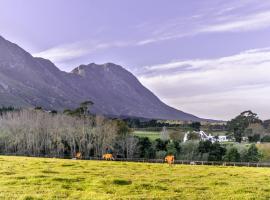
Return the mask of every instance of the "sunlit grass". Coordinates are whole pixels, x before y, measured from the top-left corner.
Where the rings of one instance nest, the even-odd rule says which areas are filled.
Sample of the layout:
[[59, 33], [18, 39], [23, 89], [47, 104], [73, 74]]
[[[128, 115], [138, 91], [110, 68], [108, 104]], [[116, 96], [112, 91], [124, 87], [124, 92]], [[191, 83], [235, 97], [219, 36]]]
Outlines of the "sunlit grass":
[[154, 140], [160, 138], [161, 133], [157, 131], [134, 131], [134, 132], [133, 134], [139, 137], [147, 137], [151, 140]]
[[17, 157], [10, 157], [0, 156], [0, 199], [103, 199], [208, 199], [270, 199], [270, 168], [229, 167], [199, 166], [176, 165], [171, 167], [165, 164], [157, 164], [99, 161], [86, 161]]

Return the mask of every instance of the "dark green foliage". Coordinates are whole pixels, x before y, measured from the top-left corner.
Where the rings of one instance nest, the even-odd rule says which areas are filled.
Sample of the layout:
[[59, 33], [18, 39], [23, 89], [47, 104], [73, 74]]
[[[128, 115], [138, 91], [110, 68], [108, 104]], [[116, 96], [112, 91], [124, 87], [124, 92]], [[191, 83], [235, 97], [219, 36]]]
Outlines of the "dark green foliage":
[[43, 108], [39, 106], [38, 106], [33, 109], [35, 110], [43, 110]]
[[173, 141], [174, 145], [175, 148], [178, 154], [181, 152], [181, 148], [180, 143], [179, 141]]
[[251, 144], [248, 150], [246, 155], [245, 156], [245, 161], [248, 162], [258, 162], [260, 158], [260, 155], [257, 148], [255, 144]]
[[89, 109], [90, 109], [90, 105], [91, 107], [94, 103], [91, 101], [85, 101], [81, 103], [80, 106], [80, 110], [81, 110], [83, 115], [86, 115]]
[[190, 125], [190, 126], [192, 129], [192, 130], [196, 131], [200, 131], [201, 125], [201, 123], [199, 122], [192, 122]]
[[154, 158], [155, 156], [155, 150], [152, 146], [152, 144], [148, 137], [142, 137], [144, 138], [139, 138], [138, 145], [139, 157], [142, 158]]
[[0, 115], [3, 115], [5, 113], [14, 111], [19, 110], [14, 108], [15, 107], [10, 106], [8, 107], [1, 107], [0, 110]]
[[224, 159], [225, 161], [232, 162], [239, 162], [240, 160], [240, 154], [237, 149], [238, 148], [233, 147], [231, 148], [227, 151], [225, 156]]
[[260, 141], [260, 135], [258, 134], [254, 134], [256, 135], [252, 135], [248, 136], [249, 143], [250, 142], [256, 142]]
[[144, 119], [136, 118], [127, 118], [122, 121], [125, 121], [128, 125], [129, 127], [136, 128], [142, 128], [149, 129], [149, 128], [153, 131], [160, 131], [164, 126], [167, 127], [179, 127], [184, 125], [177, 124], [173, 124], [162, 122], [155, 120]]
[[208, 160], [211, 161], [221, 161], [223, 156], [225, 155], [226, 151], [226, 149], [219, 144], [221, 143], [215, 142], [216, 143], [211, 143], [211, 142], [207, 140], [208, 141], [200, 141], [198, 148], [198, 151], [201, 155], [202, 158], [203, 154], [208, 154]]
[[51, 110], [50, 113], [53, 114], [57, 114], [59, 112], [56, 110]]
[[164, 141], [159, 138], [157, 139], [156, 139], [154, 144], [155, 146], [155, 150], [158, 151], [166, 151], [166, 147], [169, 142], [168, 140]]
[[267, 135], [265, 136], [261, 139], [261, 142], [270, 142], [270, 135]]
[[248, 127], [250, 124], [255, 123], [262, 123], [262, 121], [258, 118], [257, 114], [252, 112], [253, 111], [246, 111], [244, 112], [243, 112], [238, 116], [227, 123], [228, 127], [228, 128], [234, 135], [236, 142], [241, 142], [244, 135], [243, 135], [245, 131]]
[[177, 153], [177, 149], [175, 148], [175, 144], [172, 142], [171, 142], [167, 144], [167, 154], [172, 155], [176, 155]]
[[91, 107], [94, 103], [91, 101], [87, 101], [83, 102], [79, 105], [81, 106], [73, 110], [69, 109], [66, 109], [62, 112], [65, 114], [73, 116], [83, 117], [89, 114], [90, 105]]
[[118, 132], [119, 136], [125, 136], [131, 132], [130, 128], [128, 126], [124, 121], [120, 120], [116, 120], [117, 122]]
[[198, 149], [199, 153], [204, 154], [205, 153], [209, 153], [211, 150], [212, 146], [212, 142], [207, 140], [208, 141], [201, 141], [200, 140]]
[[219, 144], [221, 143], [216, 142], [214, 143], [213, 144], [211, 150], [209, 153], [209, 155], [208, 160], [211, 161], [221, 161], [223, 156], [225, 155], [226, 151], [226, 149]]

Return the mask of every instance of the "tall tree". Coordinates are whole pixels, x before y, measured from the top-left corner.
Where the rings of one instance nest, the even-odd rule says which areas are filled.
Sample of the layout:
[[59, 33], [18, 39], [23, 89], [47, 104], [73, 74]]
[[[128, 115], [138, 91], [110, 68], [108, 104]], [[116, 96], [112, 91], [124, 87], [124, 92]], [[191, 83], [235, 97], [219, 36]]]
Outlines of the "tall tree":
[[262, 121], [258, 118], [257, 114], [249, 110], [250, 111], [245, 111], [243, 112], [239, 115], [227, 123], [229, 131], [231, 131], [234, 135], [236, 142], [241, 142], [244, 135], [245, 130], [247, 129], [250, 124], [255, 123], [262, 123]]

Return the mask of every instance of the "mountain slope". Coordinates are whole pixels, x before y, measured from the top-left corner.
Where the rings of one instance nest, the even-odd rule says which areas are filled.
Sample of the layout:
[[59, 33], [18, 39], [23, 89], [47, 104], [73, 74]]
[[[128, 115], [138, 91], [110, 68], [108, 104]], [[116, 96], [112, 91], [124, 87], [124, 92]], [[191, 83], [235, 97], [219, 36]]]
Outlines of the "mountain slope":
[[119, 116], [126, 116], [161, 119], [175, 119], [199, 121], [201, 119], [168, 106], [162, 102], [150, 91], [141, 84], [135, 76], [120, 66], [110, 63], [99, 65], [92, 63], [88, 65], [82, 65], [76, 68], [70, 73], [60, 71], [51, 61], [41, 58], [35, 58], [18, 46], [6, 40], [0, 36], [0, 105], [11, 105], [23, 107], [34, 106], [42, 106], [47, 109], [56, 109], [75, 108], [81, 101], [90, 100], [94, 102], [92, 112], [108, 115]]

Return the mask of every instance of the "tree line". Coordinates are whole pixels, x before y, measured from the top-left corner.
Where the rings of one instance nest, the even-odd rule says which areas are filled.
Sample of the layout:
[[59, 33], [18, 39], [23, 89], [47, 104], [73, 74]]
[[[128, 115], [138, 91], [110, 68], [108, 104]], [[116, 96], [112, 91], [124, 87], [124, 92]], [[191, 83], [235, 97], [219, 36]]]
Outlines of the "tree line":
[[28, 109], [16, 110], [12, 112], [6, 112], [0, 116], [0, 153], [5, 154], [11, 153], [23, 155], [41, 156], [70, 157], [74, 156], [77, 152], [81, 152], [85, 158], [92, 156], [95, 157], [99, 157], [103, 154], [112, 151], [119, 156], [128, 157], [132, 157], [137, 143], [137, 139], [130, 132], [128, 127], [121, 121], [108, 119], [102, 116], [97, 116], [85, 115], [85, 113], [80, 113], [79, 115], [47, 112], [37, 108], [32, 110]]
[[[175, 155], [176, 159], [185, 160], [197, 160], [242, 162], [256, 162], [260, 160], [261, 155], [255, 145], [246, 146], [235, 144], [227, 145], [205, 141], [192, 140], [184, 143], [177, 137], [168, 139], [162, 138], [151, 140], [147, 137], [140, 137], [134, 136], [129, 126], [125, 121], [118, 119], [111, 119], [100, 116], [91, 115], [88, 108], [93, 104], [90, 100], [82, 103], [79, 108], [72, 110], [66, 110], [62, 113], [55, 111], [44, 111], [40, 106], [33, 109], [15, 109], [11, 107], [0, 109], [0, 154], [15, 154], [37, 156], [64, 157], [72, 157], [79, 151], [84, 158], [95, 157], [100, 157], [105, 153], [113, 153], [115, 157], [130, 158], [163, 159], [166, 155], [171, 154]], [[261, 123], [255, 114], [249, 112], [245, 112], [228, 123], [236, 138], [240, 139], [246, 132], [252, 123]], [[188, 125], [194, 130], [200, 130], [200, 123], [194, 123]]]

